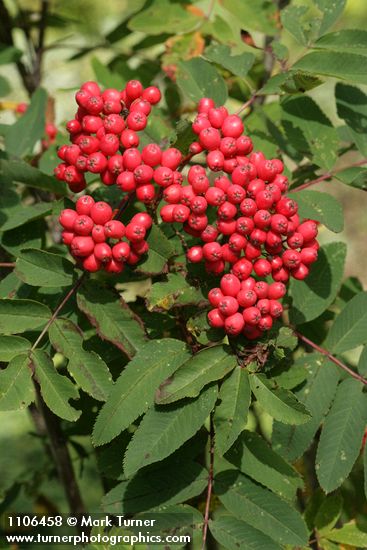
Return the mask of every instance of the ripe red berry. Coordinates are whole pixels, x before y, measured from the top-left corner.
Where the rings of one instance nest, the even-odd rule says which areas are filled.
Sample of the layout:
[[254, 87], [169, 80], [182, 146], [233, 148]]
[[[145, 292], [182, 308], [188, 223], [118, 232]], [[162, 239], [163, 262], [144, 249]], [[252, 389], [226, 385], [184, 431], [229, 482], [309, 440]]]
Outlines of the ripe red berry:
[[90, 255], [93, 251], [95, 245], [93, 239], [89, 236], [76, 236], [72, 241], [70, 247], [73, 255], [79, 257], [86, 257]]
[[161, 98], [161, 94], [158, 88], [154, 86], [150, 86], [144, 90], [142, 94], [142, 98], [149, 102], [149, 103], [153, 105], [157, 104], [160, 100]]
[[66, 209], [61, 212], [59, 219], [59, 221], [63, 228], [67, 230], [72, 231], [73, 229], [74, 223], [76, 219], [78, 216], [77, 212], [71, 209]]
[[130, 246], [127, 242], [119, 242], [112, 247], [112, 255], [114, 259], [118, 262], [126, 262], [128, 259], [131, 251]]
[[131, 222], [136, 223], [142, 226], [147, 230], [152, 226], [153, 222], [152, 217], [146, 212], [139, 212], [132, 217]]
[[275, 282], [269, 285], [268, 294], [269, 299], [276, 300], [281, 298], [285, 295], [286, 291], [286, 289], [285, 285], [281, 282]]
[[224, 327], [224, 322], [225, 318], [217, 308], [214, 309], [208, 312], [208, 321], [210, 325], [214, 328], [220, 328]]
[[246, 308], [254, 305], [257, 301], [257, 296], [254, 290], [240, 290], [237, 295], [237, 299], [240, 306]]
[[126, 226], [125, 230], [125, 234], [127, 239], [132, 242], [138, 242], [144, 239], [146, 234], [146, 230], [144, 226], [139, 224], [135, 222], [131, 222]]
[[124, 236], [125, 232], [125, 227], [123, 223], [121, 221], [117, 220], [109, 220], [104, 226], [104, 232], [106, 236], [106, 238], [119, 239], [120, 239]]
[[259, 322], [261, 318], [261, 314], [258, 308], [257, 308], [253, 306], [246, 308], [243, 312], [243, 317], [246, 325], [247, 324], [248, 324], [252, 326], [256, 326]]
[[225, 318], [224, 325], [224, 326], [226, 333], [232, 336], [236, 336], [240, 334], [242, 331], [244, 327], [245, 322], [243, 318], [243, 315], [237, 312], [237, 313]]
[[215, 307], [217, 307], [222, 299], [224, 298], [224, 296], [220, 288], [213, 288], [209, 291], [208, 296], [209, 302]]
[[241, 287], [241, 283], [239, 279], [234, 275], [229, 273], [229, 274], [224, 275], [221, 280], [220, 285], [222, 291], [224, 295], [229, 296], [233, 296], [233, 297], [237, 296], [238, 292], [239, 292]]
[[227, 137], [231, 137], [238, 138], [242, 134], [244, 130], [244, 126], [242, 121], [239, 116], [235, 115], [230, 115], [225, 118], [222, 125], [221, 129], [223, 136]]
[[87, 257], [83, 260], [83, 268], [88, 271], [91, 272], [96, 272], [100, 270], [102, 265], [102, 263], [97, 259], [93, 253]]
[[109, 221], [112, 217], [112, 208], [107, 203], [103, 201], [99, 201], [94, 204], [91, 209], [90, 214], [93, 221], [97, 224], [103, 225]]
[[222, 300], [219, 302], [218, 307], [219, 311], [226, 317], [230, 316], [237, 312], [239, 307], [239, 305], [237, 299], [231, 296], [224, 296]]
[[106, 243], [102, 243], [97, 243], [94, 248], [94, 254], [97, 259], [103, 263], [109, 262], [111, 260], [112, 256], [112, 250], [110, 246]]
[[85, 215], [78, 215], [75, 220], [73, 228], [73, 230], [77, 235], [81, 235], [85, 236], [90, 234], [92, 230], [94, 225], [93, 221], [89, 216]]
[[187, 257], [190, 262], [194, 263], [198, 263], [202, 261], [203, 257], [203, 250], [201, 246], [195, 246], [190, 248], [187, 252]]

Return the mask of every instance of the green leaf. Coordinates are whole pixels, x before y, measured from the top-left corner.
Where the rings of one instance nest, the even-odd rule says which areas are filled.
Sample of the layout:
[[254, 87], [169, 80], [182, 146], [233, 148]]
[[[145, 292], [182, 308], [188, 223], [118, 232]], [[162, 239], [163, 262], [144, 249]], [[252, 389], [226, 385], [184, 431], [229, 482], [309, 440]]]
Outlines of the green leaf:
[[320, 78], [304, 71], [299, 70], [295, 71], [291, 69], [289, 71], [275, 75], [268, 79], [264, 86], [258, 91], [259, 95], [275, 94], [285, 92], [289, 94], [294, 94], [303, 93], [316, 87], [322, 84], [323, 82]]
[[346, 0], [334, 0], [331, 4], [330, 0], [313, 0], [316, 5], [322, 13], [322, 20], [321, 25], [319, 29], [319, 36], [329, 29], [339, 18], [342, 14], [346, 4]]
[[359, 359], [358, 366], [358, 372], [363, 376], [367, 376], [367, 347], [366, 345], [363, 349]]
[[7, 95], [11, 92], [11, 88], [9, 84], [7, 79], [2, 76], [0, 76], [0, 97], [6, 96]]
[[222, 455], [231, 447], [245, 427], [247, 422], [248, 412], [251, 400], [251, 393], [248, 372], [237, 365], [230, 375], [221, 386], [219, 396], [220, 404], [216, 407], [214, 415], [215, 439], [216, 450]]
[[2, 214], [6, 216], [6, 221], [0, 226], [0, 231], [8, 231], [15, 228], [19, 227], [33, 220], [39, 219], [51, 214], [52, 210], [52, 203], [43, 203], [39, 202], [41, 203], [36, 203], [30, 206], [23, 205], [20, 204], [10, 208], [2, 210]]
[[335, 525], [339, 518], [341, 514], [343, 505], [343, 500], [340, 494], [335, 493], [324, 498], [319, 509], [316, 514], [314, 521], [315, 526], [320, 536], [321, 535], [327, 532]]
[[362, 190], [364, 191], [367, 190], [367, 169], [360, 167], [353, 167], [340, 171], [334, 177], [343, 183]]
[[171, 454], [200, 429], [214, 407], [217, 397], [217, 387], [215, 385], [209, 387], [202, 392], [198, 398], [183, 403], [149, 409], [133, 436], [126, 453], [124, 463], [125, 474], [129, 477], [141, 468], [149, 464], [162, 460]]
[[210, 61], [220, 65], [235, 75], [242, 77], [246, 77], [248, 73], [255, 61], [255, 55], [247, 52], [237, 55], [232, 56], [231, 53], [230, 47], [226, 45], [216, 45], [214, 44], [205, 50], [205, 57]]
[[232, 516], [223, 514], [213, 520], [209, 520], [209, 528], [214, 538], [225, 548], [229, 550], [281, 550], [281, 547], [260, 531], [252, 527], [246, 523]]
[[171, 243], [157, 225], [153, 225], [148, 236], [147, 241], [149, 245], [149, 251], [145, 260], [136, 267], [136, 271], [146, 274], [153, 275], [162, 273], [165, 269], [167, 262], [175, 253], [174, 249]]
[[345, 53], [337, 51], [330, 51], [318, 50], [305, 55], [292, 67], [295, 69], [300, 69], [318, 75], [323, 75], [338, 78], [342, 80], [346, 80], [353, 83], [367, 84], [367, 57], [353, 53]]
[[156, 394], [156, 403], [161, 404], [165, 404], [172, 403], [186, 397], [194, 398], [198, 396], [202, 388], [211, 382], [221, 379], [232, 370], [237, 364], [236, 356], [230, 353], [230, 349], [226, 346], [214, 346], [201, 350], [183, 364], [174, 372], [173, 376], [162, 382]]
[[130, 359], [146, 342], [146, 338], [144, 330], [140, 323], [125, 302], [117, 295], [113, 292], [104, 288], [95, 281], [88, 281], [82, 285], [78, 292], [77, 299], [78, 307], [88, 318], [92, 325], [96, 327], [97, 332], [101, 338], [110, 342], [123, 351]]
[[40, 250], [29, 248], [20, 253], [17, 259], [15, 270], [17, 276], [24, 282], [32, 286], [53, 287], [62, 287], [69, 286], [73, 283], [74, 268], [73, 264], [63, 256]]
[[115, 88], [120, 89], [124, 88], [126, 83], [124, 79], [118, 74], [111, 71], [106, 64], [101, 62], [97, 57], [92, 57], [91, 63], [96, 79], [103, 87], [108, 88]]
[[306, 526], [300, 514], [288, 503], [273, 493], [253, 482], [246, 476], [232, 470], [228, 470], [216, 475], [214, 486], [215, 493], [229, 512], [282, 545], [287, 544], [297, 546], [307, 545], [308, 535]]
[[348, 132], [350, 136], [351, 141], [355, 143], [361, 153], [366, 156], [367, 154], [367, 96], [358, 88], [342, 83], [337, 83], [335, 90], [337, 113], [340, 118], [346, 123]]
[[196, 135], [192, 129], [192, 122], [188, 120], [182, 119], [176, 124], [175, 133], [172, 139], [171, 145], [178, 149], [184, 155], [189, 154], [189, 149], [192, 142], [196, 140]]
[[240, 470], [240, 471], [279, 495], [281, 497], [291, 501], [295, 498], [297, 489], [303, 488], [303, 481], [297, 472], [279, 455], [274, 451], [260, 435], [249, 431], [244, 431], [236, 442], [227, 454], [225, 458]]
[[0, 300], [0, 331], [4, 334], [16, 334], [31, 330], [35, 330], [44, 326], [51, 317], [51, 313], [48, 307], [36, 301], [23, 299], [16, 300], [8, 299]]
[[343, 54], [347, 53], [356, 54], [367, 56], [367, 31], [359, 29], [342, 29], [342, 30], [324, 35], [314, 44], [314, 48], [330, 50]]
[[337, 152], [339, 144], [339, 140], [338, 133], [329, 120], [314, 100], [307, 96], [297, 96], [288, 98], [282, 102], [282, 122], [286, 132], [296, 148], [306, 156], [312, 159], [313, 162], [322, 168], [331, 169], [334, 165], [337, 159]]
[[22, 55], [22, 51], [15, 47], [6, 45], [4, 44], [0, 44], [0, 65], [8, 64], [13, 63], [20, 59]]
[[328, 336], [325, 343], [325, 347], [334, 353], [342, 353], [363, 344], [367, 343], [367, 333], [366, 329], [367, 315], [367, 292], [362, 292], [353, 297], [338, 315], [330, 329]]
[[256, 375], [252, 374], [250, 377], [251, 388], [261, 407], [276, 420], [278, 420], [286, 424], [302, 424], [310, 420], [310, 413], [304, 405], [298, 401], [294, 394], [289, 391], [282, 388], [275, 389], [271, 389], [269, 382], [264, 375]]
[[364, 447], [363, 456], [364, 474], [364, 492], [367, 499], [367, 446], [365, 443]]
[[366, 396], [362, 393], [363, 387], [359, 381], [350, 378], [345, 380], [339, 385], [334, 402], [325, 420], [317, 450], [316, 463], [316, 473], [320, 484], [325, 492], [331, 492], [340, 486], [349, 474], [359, 453], [367, 419], [366, 408]]
[[277, 33], [276, 22], [276, 8], [274, 4], [270, 2], [265, 2], [262, 0], [253, 0], [250, 2], [244, 2], [241, 0], [221, 0], [221, 4], [234, 18], [234, 19], [240, 27], [246, 30], [252, 30], [261, 32], [269, 35], [273, 35]]
[[46, 229], [43, 220], [36, 220], [34, 221], [19, 227], [0, 234], [0, 242], [2, 247], [11, 255], [18, 256], [24, 249], [31, 248], [41, 248], [45, 237]]
[[295, 391], [296, 396], [307, 408], [311, 414], [311, 418], [307, 423], [297, 426], [287, 426], [279, 422], [275, 422], [273, 428], [272, 443], [274, 450], [292, 462], [298, 459], [309, 447], [334, 398], [339, 379], [339, 372], [337, 367], [324, 357], [316, 353], [306, 355], [297, 360], [297, 364], [303, 363], [308, 371], [308, 379], [306, 384], [300, 389]]
[[22, 337], [17, 336], [1, 335], [0, 338], [0, 362], [8, 362], [12, 360], [16, 356], [20, 354], [25, 353], [30, 349], [31, 345], [29, 341]]
[[307, 38], [306, 29], [305, 25], [302, 21], [302, 17], [308, 12], [308, 7], [304, 6], [298, 6], [290, 5], [281, 11], [281, 21], [283, 26], [301, 45], [306, 46], [308, 41]]
[[78, 391], [71, 381], [65, 376], [60, 375], [57, 371], [50, 357], [44, 351], [38, 350], [34, 350], [31, 355], [32, 361], [35, 371], [35, 376], [40, 386], [42, 396], [47, 406], [58, 416], [69, 421], [76, 421], [79, 417], [82, 411], [78, 411], [69, 404], [69, 399], [77, 399], [79, 395]]
[[333, 242], [325, 245], [319, 249], [318, 258], [311, 270], [309, 275], [305, 281], [292, 280], [290, 286], [290, 294], [292, 297], [292, 307], [290, 311], [290, 318], [292, 323], [299, 324], [313, 320], [322, 314], [332, 303], [336, 297], [341, 285], [344, 273], [344, 268], [346, 256], [346, 245], [341, 242]]
[[167, 0], [160, 0], [159, 3], [155, 2], [147, 9], [137, 14], [129, 21], [128, 26], [131, 30], [141, 32], [152, 35], [157, 35], [168, 32], [170, 29], [174, 29], [175, 34], [185, 33], [194, 29], [199, 24], [200, 19], [187, 10], [181, 5], [176, 3], [172, 3]]
[[45, 124], [45, 115], [47, 99], [47, 94], [44, 89], [38, 88], [34, 93], [31, 99], [31, 102], [26, 111], [9, 129], [6, 134], [5, 139], [5, 144], [7, 152], [18, 157], [22, 157], [32, 152], [36, 143], [43, 137]]
[[102, 408], [97, 418], [93, 432], [93, 441], [95, 445], [101, 445], [108, 442], [124, 430], [153, 404], [155, 392], [161, 382], [169, 376], [190, 357], [186, 345], [181, 341], [168, 338], [161, 340], [156, 340], [146, 343], [129, 363], [117, 380], [106, 403]]
[[179, 460], [179, 455], [169, 458], [161, 463], [153, 465], [139, 472], [131, 479], [118, 484], [102, 498], [102, 509], [109, 513], [125, 513], [132, 514], [164, 505], [171, 505], [186, 501], [202, 493], [207, 485], [208, 472], [204, 467], [190, 460]]
[[325, 534], [329, 540], [339, 543], [360, 548], [367, 548], [367, 531], [358, 526], [354, 522], [350, 522], [339, 529], [334, 529]]
[[167, 311], [176, 306], [194, 305], [204, 301], [206, 299], [201, 290], [196, 288], [188, 283], [181, 273], [167, 273], [167, 281], [162, 281], [154, 283], [148, 292], [146, 299], [147, 303], [147, 307], [149, 311]]
[[299, 213], [301, 217], [314, 219], [322, 223], [327, 227], [334, 232], [342, 232], [344, 225], [343, 212], [342, 207], [338, 200], [330, 194], [317, 191], [303, 190], [298, 192], [288, 193], [290, 197], [297, 201], [299, 208]]
[[67, 367], [69, 372], [79, 386], [87, 393], [96, 399], [105, 402], [112, 388], [112, 378], [106, 363], [94, 351], [90, 352], [83, 349], [83, 338], [79, 328], [69, 320], [63, 319], [57, 319], [51, 326], [49, 330], [49, 335], [52, 346], [59, 352], [69, 359]]
[[62, 196], [66, 196], [68, 192], [66, 184], [47, 174], [25, 162], [18, 160], [12, 160], [0, 159], [0, 169], [2, 170], [4, 177], [13, 182], [13, 183], [18, 182], [33, 188], [44, 190]]
[[6, 411], [23, 409], [29, 405], [34, 399], [34, 387], [32, 381], [32, 373], [30, 367], [30, 361], [27, 354], [21, 354], [13, 357], [6, 368], [0, 371], [0, 411]]
[[228, 94], [226, 84], [224, 80], [213, 65], [198, 56], [187, 61], [178, 62], [177, 81], [177, 85], [192, 101], [196, 103], [203, 97], [211, 97], [217, 105], [222, 105], [226, 102]]

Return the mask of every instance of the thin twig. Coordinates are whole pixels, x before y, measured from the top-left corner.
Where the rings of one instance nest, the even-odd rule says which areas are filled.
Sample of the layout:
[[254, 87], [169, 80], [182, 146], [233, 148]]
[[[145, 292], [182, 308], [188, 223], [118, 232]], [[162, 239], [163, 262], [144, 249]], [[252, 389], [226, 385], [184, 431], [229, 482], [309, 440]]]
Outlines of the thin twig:
[[332, 178], [340, 172], [341, 172], [350, 168], [361, 166], [365, 164], [367, 164], [367, 159], [363, 159], [363, 160], [353, 163], [347, 166], [331, 172], [327, 172], [324, 174], [315, 179], [308, 182], [304, 183], [296, 188], [290, 190], [294, 192], [300, 191], [318, 183]]
[[[80, 514], [86, 514], [86, 510], [75, 475], [70, 454], [67, 446], [67, 442], [61, 427], [60, 420], [47, 406], [42, 397], [38, 383], [34, 381], [36, 393], [36, 400], [38, 409], [41, 413], [44, 421], [50, 444], [51, 450], [58, 473], [61, 482], [65, 492], [71, 514], [75, 515]], [[77, 531], [80, 535], [84, 530], [79, 522], [76, 526]]]
[[16, 264], [14, 263], [16, 262], [0, 262], [0, 268], [14, 268]]
[[72, 287], [59, 304], [49, 320], [31, 348], [31, 352], [35, 350], [50, 327], [56, 319], [59, 313], [64, 306], [80, 286], [85, 278], [86, 272], [83, 273], [77, 280]]
[[363, 384], [367, 386], [367, 380], [363, 377], [354, 371], [333, 355], [327, 350], [321, 347], [317, 344], [297, 331], [295, 330], [294, 332], [296, 336], [306, 344], [308, 345], [318, 352], [326, 357], [332, 362], [341, 368], [351, 376]]
[[242, 112], [252, 105], [257, 98], [258, 96], [258, 92], [256, 92], [239, 108], [236, 112], [237, 115], [241, 114]]
[[202, 546], [202, 550], [205, 550], [210, 512], [211, 499], [213, 486], [214, 474], [214, 462], [215, 440], [214, 424], [213, 417], [213, 413], [211, 413], [210, 418], [210, 446], [209, 450], [210, 456], [209, 472], [208, 477], [207, 491], [207, 495], [205, 509], [203, 529]]
[[49, 0], [41, 0], [40, 19], [38, 27], [38, 43], [36, 49], [36, 57], [34, 71], [34, 78], [38, 86], [40, 84], [41, 80], [43, 55], [45, 50], [44, 49], [45, 34], [47, 23], [47, 17], [49, 5]]

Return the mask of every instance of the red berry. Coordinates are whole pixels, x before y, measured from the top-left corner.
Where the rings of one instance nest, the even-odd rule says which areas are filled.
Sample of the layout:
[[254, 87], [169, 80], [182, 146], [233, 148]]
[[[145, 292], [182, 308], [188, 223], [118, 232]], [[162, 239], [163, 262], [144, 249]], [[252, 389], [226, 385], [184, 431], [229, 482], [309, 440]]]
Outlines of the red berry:
[[145, 114], [141, 112], [137, 111], [133, 112], [132, 112], [127, 116], [126, 123], [128, 128], [134, 131], [139, 131], [143, 130], [146, 126], [147, 122], [147, 118]]
[[141, 96], [143, 92], [143, 87], [139, 80], [131, 80], [129, 81], [128, 81], [125, 87], [126, 93], [129, 98], [133, 100], [137, 98], [142, 97]]
[[90, 234], [92, 230], [94, 225], [93, 221], [89, 216], [85, 215], [78, 215], [75, 220], [74, 224], [73, 229], [76, 234], [85, 236]]
[[246, 308], [254, 305], [257, 301], [257, 296], [254, 290], [240, 290], [237, 295], [237, 299], [240, 306]]
[[99, 173], [104, 171], [107, 167], [107, 161], [106, 157], [103, 153], [99, 152], [96, 152], [88, 156], [87, 163], [87, 168], [90, 172], [95, 173]]
[[157, 104], [160, 100], [161, 98], [161, 94], [158, 88], [154, 86], [150, 86], [145, 89], [142, 94], [142, 98], [149, 102], [149, 103], [153, 105]]
[[83, 268], [88, 271], [91, 272], [97, 272], [101, 267], [102, 263], [97, 259], [93, 253], [87, 257], [83, 260]]
[[66, 209], [61, 212], [59, 219], [59, 221], [63, 228], [68, 229], [66, 230], [72, 231], [73, 229], [74, 223], [76, 219], [78, 216], [77, 212], [71, 209]]
[[161, 148], [156, 144], [152, 143], [150, 144], [149, 144], [143, 148], [141, 153], [141, 157], [144, 163], [148, 165], [153, 167], [158, 165], [161, 163], [162, 153]]
[[208, 296], [209, 302], [215, 307], [217, 307], [222, 299], [224, 298], [224, 296], [220, 288], [214, 288], [209, 291]]
[[131, 222], [126, 226], [125, 230], [125, 234], [127, 239], [132, 242], [138, 242], [144, 239], [146, 234], [146, 230], [144, 226], [139, 224], [135, 222]]
[[265, 277], [271, 274], [272, 270], [272, 269], [271, 265], [269, 261], [265, 259], [259, 259], [254, 263], [253, 268], [256, 274], [260, 277]]
[[292, 269], [291, 273], [294, 278], [298, 280], [302, 280], [306, 278], [307, 277], [309, 273], [309, 269], [305, 264], [301, 263], [294, 269]]
[[195, 246], [190, 248], [187, 252], [187, 257], [190, 262], [194, 263], [198, 263], [202, 261], [203, 257], [203, 250], [201, 246]]
[[232, 336], [236, 336], [240, 334], [242, 331], [244, 327], [245, 322], [243, 318], [243, 315], [237, 312], [237, 313], [225, 318], [224, 325], [226, 333]]
[[226, 317], [230, 316], [237, 312], [239, 307], [239, 305], [237, 299], [231, 296], [224, 296], [222, 300], [219, 302], [218, 307], [219, 311]]
[[283, 307], [282, 306], [278, 301], [274, 300], [270, 300], [270, 315], [274, 318], [276, 318], [280, 317], [283, 311]]
[[235, 115], [230, 115], [225, 118], [222, 125], [221, 129], [223, 136], [227, 137], [231, 137], [238, 138], [242, 134], [244, 130], [244, 126], [239, 116]]
[[114, 259], [118, 262], [126, 262], [128, 259], [131, 251], [130, 249], [130, 245], [126, 242], [120, 242], [116, 244], [115, 244], [112, 249], [112, 255]]
[[240, 291], [241, 285], [240, 280], [235, 275], [231, 274], [227, 274], [222, 277], [220, 284], [221, 289], [224, 295], [228, 296], [232, 296], [235, 297], [238, 293]]
[[248, 324], [252, 326], [256, 326], [259, 322], [261, 318], [261, 314], [258, 308], [257, 308], [253, 306], [246, 308], [243, 312], [243, 317], [246, 325], [247, 324]]
[[104, 231], [106, 238], [119, 239], [120, 239], [124, 236], [125, 232], [125, 227], [123, 223], [121, 221], [117, 220], [111, 220], [105, 224], [104, 227]]
[[224, 317], [219, 310], [219, 309], [216, 308], [208, 312], [208, 321], [210, 325], [214, 328], [220, 328], [224, 327]]
[[258, 324], [258, 328], [262, 331], [269, 330], [271, 329], [273, 324], [273, 320], [272, 316], [268, 315], [264, 315], [259, 321]]
[[250, 275], [252, 271], [252, 263], [245, 258], [242, 258], [235, 263], [232, 268], [232, 273], [238, 277], [241, 281], [248, 278]]
[[106, 236], [104, 230], [104, 226], [102, 225], [95, 225], [92, 231], [92, 233], [91, 235], [95, 243], [98, 243], [105, 242], [106, 238]]
[[182, 160], [182, 153], [177, 149], [173, 147], [171, 147], [164, 151], [161, 156], [161, 165], [169, 168], [172, 170], [176, 170], [180, 164]]
[[269, 285], [268, 294], [269, 299], [276, 300], [282, 298], [286, 293], [286, 289], [285, 285], [281, 282], [275, 282]]
[[123, 147], [128, 148], [133, 148], [138, 146], [139, 144], [139, 137], [135, 131], [131, 129], [124, 129], [120, 136], [120, 141]]
[[99, 201], [94, 204], [91, 209], [90, 213], [91, 217], [96, 224], [104, 225], [106, 223], [112, 218], [112, 208], [107, 203], [103, 201]]
[[208, 113], [210, 109], [211, 109], [215, 108], [215, 104], [213, 99], [209, 98], [201, 98], [198, 104], [198, 112], [201, 113]]
[[134, 176], [132, 172], [128, 171], [123, 171], [117, 176], [116, 183], [120, 189], [124, 191], [129, 193], [135, 190], [136, 188], [136, 184]]
[[153, 222], [153, 221], [150, 215], [146, 212], [139, 212], [132, 217], [131, 222], [136, 223], [142, 226], [147, 230], [152, 226]]
[[111, 260], [112, 256], [112, 251], [110, 246], [106, 243], [99, 243], [95, 245], [94, 249], [94, 253], [95, 257], [103, 263], [109, 262]]
[[86, 257], [90, 255], [93, 251], [95, 246], [93, 239], [89, 236], [76, 236], [72, 241], [70, 246], [73, 255], [79, 257]]

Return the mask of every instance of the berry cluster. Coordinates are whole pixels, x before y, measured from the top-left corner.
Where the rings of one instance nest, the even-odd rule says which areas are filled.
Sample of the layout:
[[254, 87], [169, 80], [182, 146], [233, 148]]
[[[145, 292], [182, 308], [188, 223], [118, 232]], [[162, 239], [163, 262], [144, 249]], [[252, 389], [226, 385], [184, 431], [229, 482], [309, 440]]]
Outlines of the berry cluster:
[[[244, 134], [243, 121], [236, 115], [230, 115], [224, 106], [216, 108], [212, 99], [204, 98], [199, 103], [198, 114], [192, 125], [193, 130], [198, 136], [198, 140], [191, 145], [191, 153], [205, 152], [207, 166], [211, 172], [223, 172], [211, 182], [205, 166], [197, 165], [190, 166], [187, 176], [188, 185], [172, 184], [166, 187], [163, 194], [166, 205], [162, 207], [160, 214], [164, 222], [183, 224], [183, 230], [193, 236], [200, 238], [203, 244], [188, 249], [187, 256], [191, 262], [205, 262], [206, 270], [216, 276], [224, 273], [228, 264], [232, 272], [222, 278], [221, 288], [210, 291], [209, 299], [214, 308], [209, 314], [209, 323], [215, 327], [224, 327], [227, 333], [237, 335], [242, 332], [249, 338], [255, 338], [272, 327], [273, 319], [282, 315], [282, 305], [277, 300], [285, 295], [285, 285], [291, 276], [300, 280], [308, 275], [310, 266], [317, 258], [317, 224], [310, 220], [301, 222], [297, 213], [298, 206], [295, 201], [285, 196], [288, 186], [287, 176], [283, 175], [283, 163], [277, 159], [267, 160], [262, 152], [253, 152], [252, 140]], [[267, 279], [275, 281], [269, 285]]]
[[154, 196], [154, 187], [150, 183], [152, 177], [150, 164], [139, 170], [142, 163], [142, 155], [137, 148], [139, 144], [138, 132], [144, 130], [153, 104], [159, 103], [161, 96], [159, 89], [153, 86], [144, 89], [142, 84], [137, 80], [130, 80], [122, 91], [112, 88], [101, 91], [97, 83], [91, 81], [84, 83], [75, 96], [78, 107], [75, 117], [66, 124], [72, 144], [61, 146], [57, 154], [63, 162], [56, 167], [55, 174], [58, 179], [66, 182], [72, 191], [77, 193], [86, 188], [85, 172], [100, 174], [102, 182], [106, 185], [118, 184], [125, 191], [132, 192], [138, 186], [151, 185], [147, 190], [139, 190], [139, 195], [144, 198], [146, 194]]
[[144, 212], [136, 214], [126, 226], [120, 221], [113, 218], [113, 210], [106, 202], [100, 201], [96, 203], [90, 195], [84, 195], [76, 201], [76, 210], [66, 209], [61, 212], [59, 220], [64, 230], [62, 234], [63, 242], [70, 247], [71, 254], [81, 262], [84, 269], [91, 272], [95, 272], [102, 269], [110, 273], [119, 273], [123, 271], [125, 264], [134, 265], [139, 261], [141, 256], [148, 252], [149, 246], [145, 239], [146, 234], [152, 224], [152, 220], [149, 214]]

